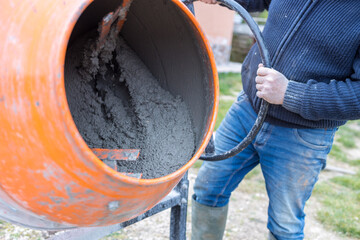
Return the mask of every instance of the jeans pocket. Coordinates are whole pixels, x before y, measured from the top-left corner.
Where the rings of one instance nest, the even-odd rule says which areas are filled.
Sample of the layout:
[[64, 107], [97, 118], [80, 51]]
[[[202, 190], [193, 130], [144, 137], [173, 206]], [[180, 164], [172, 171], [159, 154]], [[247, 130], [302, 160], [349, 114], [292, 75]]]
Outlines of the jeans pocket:
[[240, 103], [244, 101], [248, 101], [248, 97], [244, 91], [242, 91], [238, 94], [237, 98], [237, 102]]
[[294, 134], [296, 138], [299, 142], [312, 149], [317, 150], [323, 150], [328, 149], [331, 147], [336, 130], [334, 129], [292, 129], [294, 130]]

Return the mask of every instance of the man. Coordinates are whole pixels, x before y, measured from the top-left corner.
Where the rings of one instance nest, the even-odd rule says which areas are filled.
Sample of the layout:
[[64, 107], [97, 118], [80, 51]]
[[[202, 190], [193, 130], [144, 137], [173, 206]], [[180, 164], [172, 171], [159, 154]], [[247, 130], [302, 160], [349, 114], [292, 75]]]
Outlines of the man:
[[[336, 130], [348, 120], [360, 118], [360, 0], [337, 1], [330, 0], [236, 0], [249, 11], [269, 11], [267, 22], [263, 32], [265, 43], [270, 53], [273, 69], [262, 67], [258, 48], [255, 43], [244, 61], [242, 71], [243, 91], [231, 108], [217, 131], [215, 140], [216, 152], [221, 153], [234, 147], [245, 137], [255, 121], [260, 105], [260, 99], [264, 99], [271, 104], [265, 123], [252, 144], [235, 157], [220, 162], [204, 162], [195, 181], [192, 209], [192, 239], [222, 239], [226, 221], [228, 204], [231, 193], [251, 169], [260, 164], [264, 176], [269, 199], [268, 218], [269, 239], [286, 240], [296, 240], [305, 238], [303, 233], [305, 216], [304, 207], [311, 194], [320, 172], [325, 167], [327, 155], [330, 151]], [[207, 3], [217, 3], [213, 0], [200, 0]]]

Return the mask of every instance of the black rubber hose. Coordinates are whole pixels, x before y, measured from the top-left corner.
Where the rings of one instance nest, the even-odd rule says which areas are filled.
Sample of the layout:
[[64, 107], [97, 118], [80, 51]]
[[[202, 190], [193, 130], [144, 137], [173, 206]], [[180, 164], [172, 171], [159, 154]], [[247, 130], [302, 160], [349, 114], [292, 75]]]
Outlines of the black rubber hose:
[[[207, 154], [201, 155], [200, 159], [207, 161], [218, 161], [227, 159], [236, 155], [246, 148], [255, 138], [257, 134], [261, 128], [264, 121], [265, 120], [269, 105], [269, 103], [264, 100], [261, 100], [261, 106], [259, 111], [258, 116], [252, 128], [244, 139], [237, 146], [230, 150], [221, 154]], [[233, 0], [218, 0], [218, 2], [235, 11], [243, 18], [248, 25], [254, 35], [257, 42], [259, 48], [262, 61], [265, 67], [271, 67], [270, 56], [268, 51], [265, 46], [264, 40], [260, 30], [258, 26], [254, 20], [251, 16], [240, 4]]]

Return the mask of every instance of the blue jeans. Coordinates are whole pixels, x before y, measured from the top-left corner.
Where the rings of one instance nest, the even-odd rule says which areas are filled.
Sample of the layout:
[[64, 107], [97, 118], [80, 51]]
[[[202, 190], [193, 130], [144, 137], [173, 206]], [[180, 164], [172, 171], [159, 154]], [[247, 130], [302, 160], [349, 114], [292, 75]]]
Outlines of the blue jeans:
[[[268, 228], [277, 240], [303, 239], [304, 220], [305, 216], [304, 207], [311, 194], [320, 172], [325, 167], [327, 155], [330, 151], [337, 128], [331, 129], [299, 129], [280, 127], [265, 122], [254, 141], [243, 151], [234, 157], [218, 162], [204, 162], [199, 171], [194, 187], [194, 198], [198, 203], [214, 207], [221, 207], [227, 205], [231, 194], [236, 188], [247, 173], [260, 163], [266, 186], [267, 193], [269, 198], [268, 215]], [[215, 144], [217, 153], [222, 153], [236, 146], [247, 134], [253, 125], [257, 116], [244, 92], [242, 92], [227, 114], [216, 133]]]

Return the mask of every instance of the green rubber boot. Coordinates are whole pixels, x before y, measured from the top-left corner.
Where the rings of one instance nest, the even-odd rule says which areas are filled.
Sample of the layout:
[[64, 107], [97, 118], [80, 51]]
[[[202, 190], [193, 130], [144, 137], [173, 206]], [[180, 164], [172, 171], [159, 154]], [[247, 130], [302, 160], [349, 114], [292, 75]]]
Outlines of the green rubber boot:
[[228, 205], [221, 207], [210, 207], [199, 203], [192, 199], [192, 229], [191, 240], [220, 240], [223, 238], [226, 222], [228, 210]]

